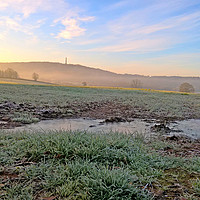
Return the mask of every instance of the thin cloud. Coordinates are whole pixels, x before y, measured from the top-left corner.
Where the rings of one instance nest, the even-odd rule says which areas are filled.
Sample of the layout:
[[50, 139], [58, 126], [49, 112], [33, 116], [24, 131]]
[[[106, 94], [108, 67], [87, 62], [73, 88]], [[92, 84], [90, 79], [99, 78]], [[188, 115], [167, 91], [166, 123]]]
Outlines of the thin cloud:
[[56, 8], [61, 8], [61, 6], [65, 6], [68, 4], [63, 0], [56, 0], [56, 2], [53, 0], [15, 0], [6, 0], [6, 2], [0, 2], [0, 10], [4, 10], [6, 9], [13, 10], [13, 12], [21, 14], [26, 18], [30, 16], [30, 15], [39, 11], [47, 11], [52, 10]]
[[[84, 62], [86, 59], [91, 61], [95, 64], [106, 65], [110, 63], [115, 67], [117, 62], [122, 66], [123, 62], [128, 62], [133, 60], [139, 63], [139, 57], [143, 59], [145, 64], [151, 63], [156, 65], [156, 59], [161, 55], [168, 54], [172, 48], [172, 53], [197, 51], [200, 40], [200, 20], [199, 1], [192, 0], [170, 0], [166, 1], [156, 0], [133, 0], [99, 1], [76, 0], [78, 1], [66, 0], [0, 0], [0, 37], [1, 43], [0, 48], [12, 50], [12, 43], [16, 43], [16, 49], [22, 51], [28, 47], [35, 55], [46, 54], [46, 46], [54, 47], [50, 59], [54, 58], [53, 53], [58, 51], [62, 52], [59, 56], [65, 56], [65, 54], [76, 57]], [[160, 64], [169, 59], [181, 61], [174, 64], [183, 63], [184, 57], [177, 56], [160, 59]], [[199, 62], [194, 56], [186, 62], [188, 63], [196, 60]], [[155, 61], [147, 59], [155, 55]], [[26, 48], [22, 48], [24, 44]]]
[[22, 32], [28, 35], [32, 35], [33, 37], [34, 33], [33, 35], [33, 30], [39, 28], [41, 25], [41, 21], [39, 21], [34, 25], [26, 24], [21, 21], [24, 21], [20, 18], [13, 18], [6, 16], [2, 16], [4, 17], [0, 17], [0, 28], [3, 28], [8, 31], [10, 30], [18, 32]]
[[5, 16], [4, 17], [0, 17], [0, 26], [6, 27], [6, 28], [17, 31], [21, 29], [21, 27], [18, 21], [15, 19]]
[[88, 16], [84, 17], [79, 17], [78, 20], [85, 22], [91, 22], [95, 20], [95, 17], [93, 16]]
[[61, 19], [63, 18], [54, 21], [54, 23], [62, 22], [60, 23], [66, 28], [60, 32], [56, 37], [57, 38], [61, 38], [69, 40], [75, 37], [78, 37], [82, 35], [86, 32], [86, 29], [81, 27], [80, 24], [82, 22], [90, 22], [95, 20], [95, 17], [91, 16], [88, 16], [84, 17], [79, 17], [75, 18], [71, 17], [66, 17], [65, 19]]
[[88, 51], [92, 51], [107, 52], [133, 52], [131, 51], [138, 52], [144, 52], [142, 53], [148, 52], [159, 51], [167, 49], [171, 45], [167, 40], [160, 38], [153, 38], [151, 39], [145, 39], [129, 41], [128, 40], [124, 41], [123, 41], [119, 44], [112, 45], [98, 48], [93, 49], [89, 49]]
[[[115, 19], [108, 22], [106, 28], [102, 29], [107, 33], [103, 35], [104, 43], [97, 48], [88, 49], [87, 51], [126, 52], [151, 52], [160, 51], [172, 48], [176, 45], [183, 43], [190, 40], [194, 40], [193, 34], [187, 34], [195, 30], [199, 26], [200, 18], [200, 11], [181, 13], [178, 15], [171, 14], [172, 11], [179, 10], [179, 5], [181, 8], [185, 8], [188, 6], [195, 5], [195, 2], [189, 3], [184, 5], [180, 5], [180, 1], [169, 1], [170, 6], [172, 6], [172, 9], [169, 9], [169, 5], [167, 3], [163, 2], [155, 4], [155, 3], [138, 10], [134, 10], [129, 13], [127, 13], [120, 17]], [[112, 36], [112, 39], [107, 40], [108, 36]], [[122, 2], [118, 2], [117, 5], [121, 5]], [[161, 12], [166, 13], [162, 16]], [[98, 37], [94, 39], [98, 40]], [[165, 14], [168, 12], [168, 15]], [[188, 0], [184, 0], [185, 2]]]
[[[58, 1], [50, 0], [33, 0], [35, 1], [29, 0], [7, 0], [6, 3], [0, 2], [0, 10], [12, 10], [14, 14], [14, 17], [7, 16], [3, 16], [0, 20], [0, 27], [4, 26], [8, 29], [26, 33], [27, 34], [34, 34], [30, 32], [35, 28], [39, 28], [46, 23], [47, 19], [39, 19], [36, 21], [34, 26], [23, 23], [28, 18], [30, 18], [32, 14], [43, 11], [48, 11], [54, 13], [54, 17], [59, 16], [56, 20], [54, 19], [52, 27], [61, 24], [64, 26], [64, 29], [59, 31], [60, 32], [56, 34], [51, 32], [50, 34], [58, 35], [55, 37], [69, 40], [70, 39], [80, 36], [84, 34], [87, 28], [83, 28], [79, 25], [82, 23], [90, 22], [95, 20], [95, 17], [91, 16], [81, 15], [79, 12], [81, 11], [76, 7], [70, 7], [67, 1], [63, 0], [56, 0]], [[19, 18], [20, 20], [16, 19]]]
[[129, 34], [134, 34], [132, 35], [139, 34], [146, 35], [159, 32], [164, 32], [169, 30], [173, 31], [176, 36], [175, 32], [179, 32], [183, 30], [190, 30], [192, 26], [194, 26], [193, 27], [197, 25], [196, 22], [199, 21], [200, 21], [200, 12], [195, 12], [197, 13], [188, 14], [172, 17], [168, 19], [152, 25], [144, 25], [140, 27], [133, 28], [132, 32], [129, 32]]
[[57, 38], [72, 39], [73, 37], [77, 37], [84, 34], [86, 30], [87, 29], [82, 28], [78, 25], [78, 21], [75, 19], [64, 19], [66, 20], [62, 20], [62, 23], [65, 27], [65, 29], [60, 32], [57, 36]]

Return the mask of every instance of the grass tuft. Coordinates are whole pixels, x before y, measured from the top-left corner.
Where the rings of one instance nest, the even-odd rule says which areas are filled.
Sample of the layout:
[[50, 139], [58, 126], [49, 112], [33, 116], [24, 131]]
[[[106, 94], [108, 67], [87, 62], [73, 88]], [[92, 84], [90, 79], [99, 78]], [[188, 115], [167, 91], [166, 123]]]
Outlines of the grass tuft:
[[[3, 186], [0, 190], [3, 199], [34, 199], [41, 198], [45, 195], [55, 196], [61, 199], [128, 199], [151, 199], [152, 197], [146, 186], [161, 180], [163, 173], [166, 169], [177, 168], [189, 168], [193, 165], [193, 170], [198, 170], [198, 166], [199, 158], [196, 162], [191, 162], [191, 159], [175, 158], [163, 157], [157, 154], [147, 146], [141, 137], [117, 133], [103, 134], [98, 134], [83, 132], [54, 131], [47, 133], [4, 133], [0, 134], [0, 163], [2, 167], [0, 172], [0, 176], [3, 182]], [[194, 186], [198, 191], [198, 183], [194, 182]]]

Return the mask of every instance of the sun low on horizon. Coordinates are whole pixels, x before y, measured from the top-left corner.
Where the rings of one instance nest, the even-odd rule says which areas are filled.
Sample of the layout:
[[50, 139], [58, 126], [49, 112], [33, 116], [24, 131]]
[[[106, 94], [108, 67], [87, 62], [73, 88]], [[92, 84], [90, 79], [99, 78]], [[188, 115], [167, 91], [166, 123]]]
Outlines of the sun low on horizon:
[[70, 62], [73, 63], [107, 70], [118, 73], [138, 74], [147, 75], [165, 75], [169, 76], [173, 75], [184, 76], [200, 76], [200, 1], [190, 0], [134, 0], [103, 0], [99, 1], [89, 0], [6, 0], [0, 2], [0, 62], [22, 62], [37, 61], [64, 62], [64, 58], [68, 57]]

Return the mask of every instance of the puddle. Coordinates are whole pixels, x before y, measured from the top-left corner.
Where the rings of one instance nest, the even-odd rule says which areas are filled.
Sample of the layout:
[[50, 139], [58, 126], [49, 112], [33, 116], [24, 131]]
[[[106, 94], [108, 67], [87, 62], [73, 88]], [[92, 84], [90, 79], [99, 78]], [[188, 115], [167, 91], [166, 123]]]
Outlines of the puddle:
[[[102, 132], [107, 133], [112, 131], [115, 132], [115, 131], [129, 133], [135, 133], [137, 132], [141, 134], [150, 135], [158, 135], [152, 131], [151, 127], [156, 124], [152, 122], [145, 122], [144, 120], [136, 119], [134, 121], [130, 122], [109, 123], [105, 123], [101, 124], [102, 120], [80, 119], [56, 119], [54, 120], [47, 120], [41, 121], [35, 124], [32, 124], [21, 127], [17, 127], [8, 131], [37, 131], [60, 130], [69, 130], [73, 131], [77, 130], [93, 132]], [[175, 130], [173, 133], [173, 131], [169, 134], [171, 135], [176, 134], [174, 135], [179, 135], [183, 134], [196, 139], [200, 139], [200, 120], [186, 120], [184, 121], [179, 121], [175, 123], [171, 123], [169, 126], [170, 129]], [[179, 130], [179, 132], [176, 131]]]
[[[182, 131], [181, 134], [197, 139], [200, 139], [200, 119], [193, 119], [189, 120], [179, 121], [175, 123], [171, 123], [170, 128], [177, 130], [181, 130]], [[172, 131], [171, 135], [173, 133]]]
[[47, 120], [41, 121], [35, 124], [32, 124], [21, 127], [17, 127], [12, 130], [17, 131], [35, 131], [40, 130], [44, 131], [53, 130], [69, 130], [73, 131], [78, 130], [94, 132], [105, 132], [105, 133], [113, 131], [124, 132], [129, 133], [133, 133], [137, 132], [142, 133], [150, 133], [150, 127], [151, 127], [150, 123], [145, 122], [141, 120], [135, 120], [132, 122], [109, 123], [103, 123], [102, 125], [102, 120], [79, 119], [78, 119], [59, 119], [55, 120]]

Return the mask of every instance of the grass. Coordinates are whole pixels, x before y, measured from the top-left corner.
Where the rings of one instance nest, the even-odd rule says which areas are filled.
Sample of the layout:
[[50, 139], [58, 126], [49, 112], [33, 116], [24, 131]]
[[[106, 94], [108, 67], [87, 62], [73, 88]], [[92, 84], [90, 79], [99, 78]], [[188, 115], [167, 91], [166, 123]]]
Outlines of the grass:
[[[177, 182], [187, 188], [182, 191], [182, 195], [188, 199], [199, 199], [200, 157], [188, 158], [181, 158], [170, 156], [163, 156], [155, 151], [166, 147], [177, 148], [174, 144], [170, 144], [166, 142], [154, 141], [149, 144], [145, 143], [142, 137], [117, 133], [103, 134], [95, 134], [83, 132], [50, 131], [46, 133], [42, 132], [30, 133], [25, 132], [13, 133], [6, 133], [0, 130], [0, 198], [4, 200], [25, 199], [56, 199], [112, 199], [116, 200], [127, 199], [152, 199], [154, 194], [160, 191], [169, 191], [169, 184]], [[74, 112], [72, 105], [76, 105], [76, 112], [78, 112], [78, 108], [88, 107], [90, 102], [97, 105], [101, 102], [111, 102], [121, 105], [130, 105], [128, 108], [139, 112], [146, 111], [160, 117], [165, 116], [179, 118], [199, 118], [200, 114], [200, 95], [142, 90], [130, 90], [119, 88], [99, 88], [52, 86], [36, 85], [4, 84], [0, 84], [1, 95], [0, 96], [0, 102], [6, 101], [20, 103], [30, 104], [38, 108], [51, 108], [56, 109], [60, 112]], [[31, 113], [22, 109], [22, 111], [14, 111], [12, 120], [24, 123], [31, 123], [39, 120]]]
[[154, 116], [177, 118], [183, 119], [184, 118], [199, 118], [200, 114], [200, 94], [189, 94], [185, 95], [181, 93], [173, 93], [153, 91], [139, 90], [112, 89], [100, 88], [90, 88], [54, 86], [25, 85], [0, 84], [1, 95], [0, 98], [0, 102], [6, 101], [10, 101], [18, 103], [26, 102], [38, 107], [42, 106], [47, 107], [53, 107], [57, 108], [61, 110], [61, 112], [65, 112], [65, 107], [71, 104], [77, 105], [77, 107], [83, 103], [86, 107], [88, 103], [94, 102], [98, 104], [98, 102], [107, 101], [112, 102], [118, 104], [129, 105], [134, 109], [148, 112]]
[[29, 113], [25, 113], [26, 112], [22, 113], [14, 113], [14, 115], [12, 119], [13, 122], [20, 122], [24, 124], [28, 124], [35, 123], [39, 122], [39, 119], [33, 116]]
[[25, 84], [30, 85], [52, 85], [51, 83], [45, 82], [37, 81], [26, 79], [22, 79], [20, 78], [16, 79], [8, 78], [4, 78], [0, 77], [0, 84], [11, 84], [16, 85], [20, 84], [18, 85], [22, 84], [20, 85], [24, 84], [25, 86]]
[[197, 180], [193, 182], [193, 186], [196, 192], [196, 193], [200, 194], [200, 179], [197, 179]]
[[[158, 154], [147, 145], [141, 137], [117, 133], [103, 134], [96, 134], [84, 132], [53, 131], [46, 133], [24, 133], [8, 133], [2, 132], [0, 135], [0, 166], [0, 175], [2, 182], [0, 189], [1, 199], [32, 199], [48, 197], [60, 199], [111, 199], [139, 199], [152, 199], [152, 194], [146, 189], [156, 182], [163, 182], [163, 178], [166, 170], [179, 168], [188, 173], [200, 173], [200, 158], [187, 159], [171, 157], [164, 157]], [[191, 180], [193, 184], [193, 188], [192, 193], [199, 192], [199, 180], [197, 177]], [[186, 191], [184, 195], [188, 195]]]

